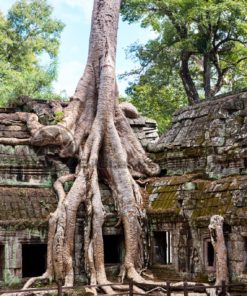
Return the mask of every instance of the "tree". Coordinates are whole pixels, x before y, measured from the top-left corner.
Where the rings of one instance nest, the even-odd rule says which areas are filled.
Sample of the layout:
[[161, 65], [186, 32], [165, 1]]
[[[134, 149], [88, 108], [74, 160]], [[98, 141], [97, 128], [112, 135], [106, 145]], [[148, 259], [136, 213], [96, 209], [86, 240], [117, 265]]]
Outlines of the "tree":
[[247, 85], [246, 75], [247, 55], [247, 28], [246, 24], [247, 14], [246, 0], [187, 0], [183, 1], [177, 0], [129, 0], [124, 2], [122, 10], [125, 19], [130, 22], [141, 21], [141, 25], [145, 27], [150, 26], [157, 33], [158, 37], [150, 41], [144, 46], [135, 47], [136, 56], [140, 60], [142, 70], [148, 69], [141, 77], [145, 76], [147, 81], [153, 69], [159, 68], [161, 71], [155, 73], [156, 80], [159, 81], [159, 78], [166, 76], [171, 80], [175, 77], [180, 77], [183, 86], [190, 104], [198, 103], [203, 98], [208, 99], [213, 98], [219, 91], [238, 89]]
[[[52, 92], [51, 82], [56, 78], [57, 58], [61, 32], [64, 26], [61, 21], [56, 20], [52, 18], [52, 8], [46, 2], [46, 0], [18, 0], [11, 8], [8, 13], [6, 18], [0, 13], [0, 78], [1, 106], [21, 95], [28, 95], [34, 97], [44, 97], [49, 96]], [[41, 63], [46, 56], [47, 64]]]
[[165, 129], [167, 129], [170, 124], [173, 115], [176, 110], [186, 105], [186, 97], [183, 90], [181, 85], [177, 80], [177, 86], [174, 79], [173, 83], [168, 84], [162, 83], [161, 79], [156, 80], [156, 75], [153, 76], [151, 73], [147, 73], [140, 77], [139, 83], [133, 83], [126, 91], [128, 95], [126, 100], [133, 104], [143, 115], [152, 118], [156, 120], [158, 127], [159, 133], [163, 133]]
[[[142, 220], [145, 216], [145, 212], [142, 207], [142, 197], [138, 186], [133, 177], [138, 171], [138, 175], [156, 175], [159, 171], [159, 167], [148, 159], [143, 149], [133, 133], [126, 118], [125, 114], [129, 114], [133, 117], [138, 116], [136, 109], [130, 104], [119, 105], [115, 73], [116, 43], [120, 4], [121, 0], [95, 0], [94, 2], [88, 59], [84, 73], [68, 106], [63, 110], [64, 114], [63, 120], [56, 125], [42, 126], [35, 114], [21, 112], [3, 115], [4, 119], [13, 120], [20, 120], [27, 123], [31, 133], [30, 144], [38, 146], [53, 144], [61, 147], [60, 157], [78, 157], [78, 163], [75, 173], [59, 177], [54, 186], [59, 198], [59, 202], [56, 210], [51, 216], [49, 222], [47, 269], [41, 278], [49, 278], [64, 282], [67, 287], [73, 285], [74, 277], [72, 262], [77, 209], [82, 202], [86, 205], [88, 218], [87, 229], [87, 234], [85, 238], [85, 258], [90, 275], [91, 284], [104, 284], [108, 283], [105, 272], [104, 263], [104, 251], [102, 231], [102, 227], [104, 220], [104, 211], [99, 188], [99, 180], [103, 180], [110, 188], [117, 207], [119, 222], [123, 228], [125, 240], [125, 255], [122, 269], [127, 276], [138, 282], [145, 282], [143, 278], [139, 275], [138, 270], [142, 265]], [[20, 144], [22, 140], [14, 139], [0, 139], [0, 143]], [[68, 181], [74, 181], [70, 191], [66, 194], [62, 184]], [[30, 286], [36, 279], [29, 279], [24, 288]], [[106, 293], [111, 294], [113, 290], [108, 287], [103, 287]]]
[[215, 286], [221, 285], [222, 281], [225, 281], [227, 285], [229, 281], [229, 275], [227, 261], [227, 250], [224, 237], [223, 230], [223, 224], [224, 220], [223, 216], [215, 215], [211, 217], [209, 227], [211, 237], [211, 241], [214, 248], [216, 259], [216, 281]]

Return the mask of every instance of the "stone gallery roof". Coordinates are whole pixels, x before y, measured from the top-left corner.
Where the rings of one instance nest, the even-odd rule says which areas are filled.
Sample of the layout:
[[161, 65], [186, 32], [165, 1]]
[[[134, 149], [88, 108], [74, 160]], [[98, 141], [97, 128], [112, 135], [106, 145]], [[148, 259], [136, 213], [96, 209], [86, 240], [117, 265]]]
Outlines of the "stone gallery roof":
[[[41, 150], [30, 146], [27, 144], [14, 146], [0, 144], [0, 226], [9, 225], [13, 225], [17, 226], [24, 225], [38, 225], [46, 223], [50, 212], [54, 212], [57, 203], [55, 194], [51, 188], [54, 178], [55, 173], [54, 168], [50, 166]], [[11, 108], [0, 109], [0, 138], [9, 138], [28, 139], [30, 135], [26, 127], [22, 122], [13, 120], [9, 121], [1, 118], [1, 114], [15, 112]]]
[[227, 223], [237, 225], [247, 222], [247, 202], [246, 198], [247, 194], [247, 175], [239, 176], [232, 176], [216, 180], [207, 180], [203, 179], [198, 175], [188, 175], [184, 176], [177, 176], [160, 178], [149, 183], [147, 187], [149, 194], [149, 204], [148, 213], [151, 215], [162, 215], [166, 221], [176, 221], [180, 220], [184, 217], [190, 217], [191, 221], [200, 226], [207, 226], [211, 216], [216, 214], [224, 216]]
[[211, 101], [202, 103], [182, 109], [175, 114], [173, 122], [170, 128], [159, 140], [157, 144], [152, 145], [151, 149], [154, 159], [166, 170], [168, 175], [180, 175], [188, 173], [205, 173], [211, 178], [217, 178], [234, 174], [246, 174], [247, 154], [246, 138], [247, 130], [247, 92], [241, 92], [234, 95], [231, 95]]
[[157, 178], [152, 180], [147, 186], [146, 188], [149, 194], [149, 198], [148, 211], [150, 213], [166, 213], [171, 212], [171, 213], [179, 215], [180, 210], [177, 198], [178, 192], [183, 190], [185, 184], [187, 184], [196, 176], [190, 175], [184, 176], [177, 176]]
[[155, 179], [149, 183], [147, 187], [149, 194], [149, 213], [163, 215], [165, 219], [171, 219], [164, 213], [173, 213], [169, 216], [188, 217], [192, 222], [208, 224], [210, 216], [217, 214], [223, 215], [229, 223], [239, 223], [246, 222], [247, 212], [247, 141], [247, 92], [240, 92], [225, 97], [221, 97], [216, 100], [181, 109], [175, 114], [173, 122], [170, 128], [159, 140], [156, 144], [148, 147], [154, 160], [160, 164], [163, 173], [166, 177]]
[[33, 224], [38, 225], [43, 223], [47, 221], [49, 213], [53, 212], [56, 208], [57, 201], [53, 190], [46, 188], [30, 188], [10, 187], [6, 187], [0, 186], [0, 226], [6, 225]]
[[144, 148], [145, 148], [150, 144], [155, 143], [158, 139], [157, 123], [153, 120], [145, 117], [140, 117], [136, 119], [128, 119], [129, 122], [131, 126], [137, 137], [141, 143]]

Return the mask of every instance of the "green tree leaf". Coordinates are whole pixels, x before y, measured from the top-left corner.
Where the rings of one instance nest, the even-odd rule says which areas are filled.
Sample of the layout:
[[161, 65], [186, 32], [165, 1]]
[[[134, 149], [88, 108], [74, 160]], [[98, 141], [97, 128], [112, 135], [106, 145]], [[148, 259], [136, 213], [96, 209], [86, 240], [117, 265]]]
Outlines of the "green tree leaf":
[[[51, 84], [56, 77], [57, 71], [57, 58], [61, 33], [64, 27], [62, 22], [52, 18], [52, 7], [47, 4], [46, 0], [18, 0], [11, 8], [5, 18], [1, 12], [0, 17], [0, 91], [1, 93], [0, 104], [5, 105], [18, 96], [26, 95], [36, 98], [45, 97], [49, 97], [53, 92]], [[44, 65], [44, 56], [47, 62]]]
[[146, 45], [133, 46], [130, 51], [140, 62], [139, 81], [133, 85], [132, 92], [136, 92], [137, 85], [144, 87], [145, 83], [152, 85], [152, 89], [159, 88], [165, 87], [177, 85], [178, 89], [184, 88], [189, 104], [194, 104], [204, 99], [213, 99], [217, 94], [247, 86], [247, 9], [246, 0], [128, 0], [124, 0], [122, 6], [122, 12], [124, 19], [130, 23], [139, 21], [142, 26], [151, 28], [157, 33], [157, 39], [148, 41]]

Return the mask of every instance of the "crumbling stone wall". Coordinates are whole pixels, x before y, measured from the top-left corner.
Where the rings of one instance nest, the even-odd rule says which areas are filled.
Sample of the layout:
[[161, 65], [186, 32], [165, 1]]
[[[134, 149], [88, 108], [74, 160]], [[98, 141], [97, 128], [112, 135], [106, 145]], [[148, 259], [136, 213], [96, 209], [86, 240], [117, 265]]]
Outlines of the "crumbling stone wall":
[[153, 157], [159, 163], [163, 169], [167, 171], [167, 175], [181, 175], [189, 173], [196, 173], [200, 172], [208, 175], [209, 178], [218, 178], [235, 174], [246, 174], [246, 158], [247, 152], [246, 141], [247, 119], [247, 93], [243, 92], [237, 94], [228, 96], [181, 109], [175, 114], [173, 122], [169, 130], [159, 139], [158, 143], [150, 147], [150, 151], [154, 152]]
[[[170, 129], [157, 141], [158, 136], [155, 123], [150, 120], [142, 118], [129, 120], [143, 146], [147, 148], [152, 158], [162, 166], [161, 176], [149, 180], [145, 187], [149, 195], [145, 200], [148, 216], [148, 235], [146, 249], [146, 259], [156, 276], [164, 280], [194, 279], [214, 281], [214, 266], [208, 264], [209, 220], [212, 215], [219, 214], [225, 218], [224, 232], [228, 250], [228, 259], [231, 281], [247, 281], [247, 183], [247, 146], [246, 142], [247, 126], [247, 92], [241, 92], [212, 101], [185, 108], [176, 113]], [[29, 136], [27, 129], [21, 122], [2, 122], [0, 113], [0, 137], [20, 137], [25, 144], [16, 146], [0, 145], [0, 245], [5, 243], [5, 261], [4, 280], [12, 283], [21, 278], [21, 241], [45, 242], [47, 238], [47, 220], [49, 213], [55, 209], [57, 200], [51, 187], [57, 176], [74, 170], [73, 159], [62, 161], [57, 157], [55, 146], [39, 149], [30, 146], [24, 142]], [[83, 207], [78, 214], [75, 248], [76, 255], [74, 264], [76, 279], [82, 281], [85, 274], [82, 262], [83, 254], [83, 239], [86, 223]], [[168, 264], [155, 265], [153, 261], [155, 250], [155, 233], [171, 233], [172, 262]], [[123, 229], [114, 227], [117, 221], [114, 205], [109, 189], [102, 183], [101, 190], [107, 217], [103, 231], [105, 235], [120, 235]], [[58, 119], [53, 117], [50, 106], [44, 102], [36, 103], [29, 103], [28, 111], [36, 112], [44, 123], [51, 123]], [[6, 109], [1, 112], [14, 112]]]
[[[208, 228], [210, 217], [217, 214], [225, 218], [224, 232], [228, 250], [228, 261], [231, 279], [233, 281], [247, 281], [246, 269], [247, 247], [246, 237], [247, 233], [247, 177], [246, 173], [247, 165], [247, 147], [246, 143], [247, 125], [247, 92], [239, 92], [216, 100], [202, 103], [194, 106], [181, 109], [175, 114], [173, 122], [170, 128], [159, 140], [156, 144], [148, 147], [153, 159], [159, 163], [165, 176], [151, 181], [147, 187], [149, 194], [149, 206], [148, 210], [151, 225], [156, 225], [156, 220], [152, 218], [154, 214], [168, 224], [167, 219], [174, 225], [174, 255], [179, 253], [179, 242], [175, 229], [178, 221], [182, 221], [179, 228], [187, 229], [187, 236], [183, 243], [183, 247], [187, 252], [188, 264], [182, 276], [199, 280], [214, 280], [214, 266], [208, 266], [207, 252], [211, 252], [208, 246], [209, 236]], [[174, 261], [173, 268], [181, 273], [179, 261], [184, 261], [178, 255], [178, 262]]]

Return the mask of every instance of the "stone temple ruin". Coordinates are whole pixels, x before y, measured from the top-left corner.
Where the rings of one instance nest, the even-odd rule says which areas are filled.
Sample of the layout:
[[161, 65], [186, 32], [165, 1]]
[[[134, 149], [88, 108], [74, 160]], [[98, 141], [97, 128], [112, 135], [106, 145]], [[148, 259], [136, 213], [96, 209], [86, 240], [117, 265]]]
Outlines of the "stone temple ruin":
[[[178, 280], [215, 281], [215, 257], [208, 228], [210, 217], [216, 214], [222, 215], [225, 219], [224, 230], [228, 253], [228, 262], [231, 282], [247, 282], [247, 92], [243, 91], [180, 110], [175, 114], [173, 122], [168, 131], [158, 139], [155, 121], [143, 118], [129, 119], [133, 129], [152, 159], [161, 165], [161, 176], [151, 179], [141, 186], [146, 190], [145, 203], [148, 215], [146, 244], [145, 245], [146, 264], [152, 270], [153, 274], [162, 280]], [[9, 285], [21, 282], [25, 278], [42, 274], [46, 267], [46, 249], [49, 213], [55, 210], [57, 202], [52, 186], [57, 177], [65, 172], [72, 172], [77, 164], [75, 159], [60, 160], [56, 153], [56, 147], [37, 148], [25, 144], [25, 139], [30, 138], [26, 126], [20, 122], [8, 122], [1, 120], [1, 113], [14, 112], [14, 109], [0, 109], [0, 137], [13, 137], [23, 139], [23, 145], [0, 145], [0, 285]], [[111, 194], [108, 188], [102, 183], [101, 190], [107, 216], [104, 225], [105, 263], [110, 274], [117, 274], [123, 253], [123, 240], [121, 227], [115, 227], [117, 219]], [[83, 242], [85, 218], [83, 205], [78, 213], [76, 234], [74, 267], [77, 281], [85, 281], [85, 271], [83, 267]], [[51, 122], [55, 120], [51, 113], [49, 103], [39, 101], [24, 107], [37, 114], [42, 122]], [[37, 261], [34, 267], [33, 257]]]

